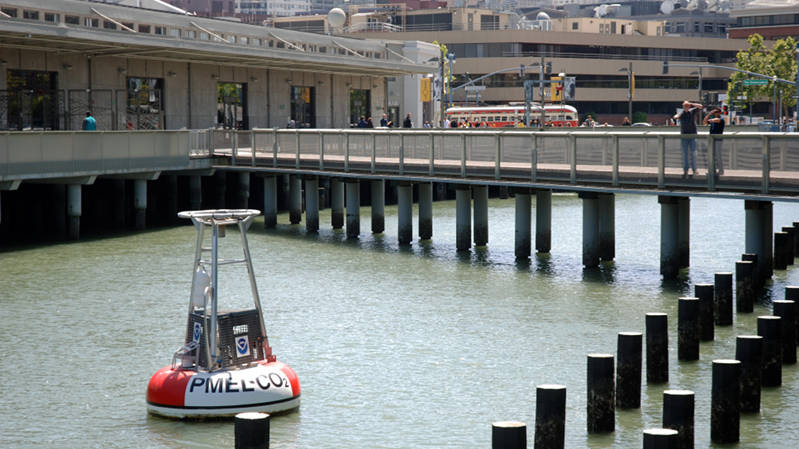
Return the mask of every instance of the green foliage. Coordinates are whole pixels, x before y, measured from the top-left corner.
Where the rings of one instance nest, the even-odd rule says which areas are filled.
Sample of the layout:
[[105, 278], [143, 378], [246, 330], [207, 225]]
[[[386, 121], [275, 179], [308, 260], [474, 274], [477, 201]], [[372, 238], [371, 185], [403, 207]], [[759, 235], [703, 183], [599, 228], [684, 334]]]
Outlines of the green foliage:
[[634, 111], [631, 119], [632, 123], [647, 122], [648, 122], [648, 114], [644, 112], [638, 111]]
[[[766, 47], [763, 37], [758, 34], [752, 34], [747, 39], [751, 48], [737, 52], [737, 68], [748, 71], [789, 80], [795, 79], [797, 68], [794, 50], [797, 42], [791, 37], [775, 41], [771, 49]], [[743, 81], [752, 77], [744, 73], [736, 72], [730, 76], [728, 87], [729, 98], [733, 101], [737, 101], [737, 97], [743, 95], [749, 103], [760, 100], [766, 100], [771, 98], [774, 87], [774, 80], [765, 85], [756, 85], [744, 86]], [[796, 99], [791, 97], [796, 94], [795, 86], [790, 86], [779, 82], [777, 86], [778, 92], [782, 89], [782, 103], [785, 108], [790, 107], [796, 104]]]

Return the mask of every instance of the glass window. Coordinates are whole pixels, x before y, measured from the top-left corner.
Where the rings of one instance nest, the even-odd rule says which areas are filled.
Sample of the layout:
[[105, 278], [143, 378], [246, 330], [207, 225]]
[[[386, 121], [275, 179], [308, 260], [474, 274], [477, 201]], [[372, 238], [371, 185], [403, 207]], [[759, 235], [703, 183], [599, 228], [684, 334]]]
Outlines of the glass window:
[[168, 35], [171, 37], [179, 38], [180, 36], [180, 29], [174, 28], [170, 28], [168, 31]]
[[13, 18], [17, 18], [17, 10], [16, 8], [2, 7], [0, 10], [1, 11], [5, 14]]
[[149, 25], [140, 25], [138, 26], [138, 30], [140, 33], [144, 33], [148, 34], [151, 33], [151, 26]]
[[99, 26], [99, 19], [93, 18], [86, 18], [85, 21], [85, 26], [88, 27], [98, 28]]
[[261, 39], [257, 38], [253, 38], [251, 41], [251, 44], [254, 46], [260, 47], [261, 45]]
[[66, 24], [73, 25], [79, 25], [80, 23], [80, 17], [76, 16], [67, 15], [64, 20]]
[[219, 82], [217, 85], [217, 115], [216, 126], [227, 129], [248, 129], [247, 98], [247, 85], [241, 83]]
[[704, 26], [704, 32], [707, 33], [713, 33], [714, 29], [713, 23], [705, 23]]
[[127, 129], [162, 129], [163, 125], [162, 121], [163, 117], [162, 100], [161, 94], [163, 89], [163, 80], [159, 78], [150, 78], [128, 77], [127, 107], [125, 111], [125, 115], [119, 119], [126, 121], [119, 126], [123, 126]]
[[117, 25], [115, 23], [108, 21], [104, 21], [103, 23], [103, 27], [104, 29], [115, 30], [117, 29]]
[[210, 35], [206, 32], [200, 32], [199, 37], [200, 40], [206, 41], [210, 40]]
[[157, 26], [153, 29], [155, 30], [154, 34], [159, 35], [165, 35], [166, 31], [165, 32], [165, 27]]
[[23, 17], [24, 19], [35, 20], [39, 20], [39, 13], [38, 11], [28, 10], [24, 10], [23, 13]]
[[135, 30], [135, 26], [134, 24], [129, 22], [125, 23], [123, 22], [122, 24], [123, 26], [133, 30]]
[[572, 25], [572, 30], [578, 30], [579, 28], [578, 29], [579, 25], [579, 22], [573, 22]]
[[46, 13], [45, 12], [44, 17], [45, 22], [58, 23], [59, 21], [59, 16], [58, 14], [50, 13]]
[[249, 41], [248, 37], [240, 37], [239, 40], [240, 43], [244, 45], [246, 45], [250, 42]]
[[193, 30], [184, 30], [183, 33], [183, 38], [186, 39], [190, 39], [192, 40], [196, 38], [196, 32]]

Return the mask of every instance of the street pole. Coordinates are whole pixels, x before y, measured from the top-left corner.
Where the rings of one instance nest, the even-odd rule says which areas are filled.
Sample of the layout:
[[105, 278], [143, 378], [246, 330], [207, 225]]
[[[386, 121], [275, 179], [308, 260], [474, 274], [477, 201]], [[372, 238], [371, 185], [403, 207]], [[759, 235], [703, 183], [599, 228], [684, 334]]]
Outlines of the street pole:
[[[797, 70], [795, 84], [795, 90], [794, 95], [797, 96], [796, 107], [796, 115], [795, 119], [799, 121], [799, 70]], [[799, 67], [799, 43], [797, 43], [795, 50], [797, 63], [797, 67]], [[799, 126], [797, 126], [795, 130], [799, 130]]]
[[441, 56], [440, 61], [440, 109], [439, 126], [443, 127], [444, 121], [446, 117], [446, 102], [444, 101], [445, 95], [445, 91], [444, 66], [445, 60], [444, 62], [445, 55], [443, 49], [440, 48], [440, 52]]
[[776, 79], [773, 84], [773, 97], [772, 112], [773, 110], [772, 119], [776, 125], [777, 121], [777, 86]]
[[632, 95], [633, 97], [632, 88], [633, 90], [632, 81], [632, 62], [630, 62], [628, 68], [628, 118], [632, 124]]
[[[544, 58], [542, 55], [540, 63], [539, 79], [539, 83], [541, 103], [542, 108], [545, 103], [544, 94], [544, 71], [545, 69]], [[543, 120], [543, 114], [542, 116], [542, 122]]]
[[452, 77], [453, 72], [453, 68], [452, 65], [453, 59], [449, 56], [451, 55], [447, 55], [448, 64], [449, 70], [449, 74], [447, 77], [447, 89], [448, 99], [447, 108], [452, 107], [452, 90], [450, 85], [450, 81]]
[[702, 92], [702, 67], [698, 67], [698, 97], [697, 102], [699, 103], [703, 103]]

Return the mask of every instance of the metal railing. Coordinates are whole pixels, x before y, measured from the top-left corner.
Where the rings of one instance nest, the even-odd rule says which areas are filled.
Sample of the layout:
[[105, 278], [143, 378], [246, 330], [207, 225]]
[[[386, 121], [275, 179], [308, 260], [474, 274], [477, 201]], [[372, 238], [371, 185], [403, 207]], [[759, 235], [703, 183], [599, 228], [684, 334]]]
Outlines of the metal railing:
[[[557, 130], [537, 131], [510, 129], [506, 130], [405, 130], [271, 129], [263, 130], [219, 132], [210, 129], [213, 155], [230, 157], [231, 164], [313, 171], [472, 179], [528, 183], [549, 183], [611, 186], [621, 188], [665, 189], [678, 188], [706, 191], [724, 190], [762, 194], [799, 194], [799, 133], [733, 132], [719, 136], [704, 133], [686, 137], [675, 131], [621, 131]], [[681, 139], [696, 139], [697, 174], [683, 177]], [[718, 156], [714, 159], [712, 149], [716, 144]]]

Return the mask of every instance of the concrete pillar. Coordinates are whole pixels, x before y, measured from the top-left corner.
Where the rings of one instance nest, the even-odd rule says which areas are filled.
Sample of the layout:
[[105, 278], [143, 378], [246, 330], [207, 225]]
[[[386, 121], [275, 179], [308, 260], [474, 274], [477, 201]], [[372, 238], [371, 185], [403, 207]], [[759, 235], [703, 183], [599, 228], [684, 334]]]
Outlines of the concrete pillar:
[[516, 259], [529, 259], [531, 252], [531, 195], [526, 191], [517, 191], [515, 194], [515, 255]]
[[679, 213], [678, 224], [679, 228], [678, 233], [678, 247], [680, 268], [689, 267], [690, 265], [690, 198], [686, 197], [677, 198], [678, 206], [678, 215]]
[[770, 278], [773, 273], [772, 264], [773, 264], [772, 239], [772, 202], [761, 201], [745, 200], [745, 253], [752, 253], [757, 255], [757, 265], [756, 270], [758, 279], [764, 280]]
[[381, 179], [382, 180], [374, 180], [370, 181], [371, 193], [370, 197], [371, 205], [371, 225], [372, 233], [377, 234], [383, 233], [385, 229], [385, 181]]
[[250, 187], [250, 172], [240, 172], [238, 178], [237, 206], [238, 208], [242, 209], [246, 209], [249, 207]]
[[163, 178], [163, 182], [167, 191], [161, 194], [166, 197], [164, 207], [165, 207], [164, 216], [165, 222], [168, 224], [176, 223], [178, 219], [177, 215], [178, 211], [178, 182], [177, 175], [167, 175]]
[[202, 180], [201, 176], [197, 175], [189, 176], [189, 186], [190, 208], [192, 210], [202, 210]]
[[143, 179], [136, 179], [134, 182], [134, 201], [135, 223], [135, 227], [137, 230], [141, 230], [145, 229], [146, 223], [147, 195], [147, 181]]
[[418, 188], [419, 214], [418, 216], [419, 238], [421, 240], [428, 240], [432, 238], [433, 231], [432, 216], [433, 194], [433, 183], [419, 183]]
[[216, 171], [213, 176], [214, 190], [213, 188], [214, 196], [213, 203], [215, 208], [222, 209], [226, 208], [226, 200], [227, 178], [227, 174], [223, 171]]
[[330, 180], [331, 185], [330, 198], [331, 215], [332, 229], [340, 229], [344, 227], [344, 184], [341, 180], [335, 179]]
[[302, 179], [297, 175], [291, 175], [289, 183], [289, 215], [291, 225], [300, 224], [302, 217]]
[[[113, 217], [113, 226], [120, 229], [125, 227], [126, 219], [126, 180], [122, 179], [114, 179], [112, 182], [112, 189], [113, 189], [111, 205]], [[60, 207], [61, 212], [58, 213], [62, 215], [63, 208], [63, 204]]]
[[277, 178], [274, 176], [266, 176], [263, 183], [264, 187], [264, 227], [268, 229], [271, 228], [275, 228], [277, 223], [277, 203], [278, 199], [277, 186]]
[[406, 245], [411, 243], [413, 234], [412, 213], [413, 208], [412, 197], [412, 186], [410, 183], [402, 182], [397, 185], [398, 209], [398, 241], [400, 245]]
[[[62, 240], [66, 238], [67, 234], [67, 196], [65, 184], [53, 184], [51, 194], [53, 199], [52, 208], [52, 223], [54, 235], [57, 240]], [[122, 195], [119, 200], [114, 202], [115, 208], [115, 210], [122, 206], [124, 212], [124, 203], [121, 199], [125, 197]], [[2, 216], [2, 212], [0, 209], [0, 216]]]
[[763, 271], [761, 278], [764, 283], [766, 279], [771, 279], [774, 271], [773, 256], [773, 202], [763, 202], [763, 213], [765, 216], [765, 225], [762, 236], [763, 242], [762, 246], [766, 252], [762, 264]]
[[306, 231], [310, 233], [316, 233], [319, 229], [319, 194], [318, 177], [312, 176], [305, 179], [305, 193], [306, 215]]
[[599, 253], [600, 259], [604, 261], [613, 260], [615, 257], [615, 195], [611, 193], [602, 193], [598, 195], [599, 215]]
[[595, 267], [599, 265], [599, 206], [598, 195], [594, 193], [580, 193], [579, 196], [582, 200], [583, 207], [582, 220], [582, 260], [585, 268]]
[[456, 245], [457, 251], [468, 251], [471, 247], [471, 191], [469, 186], [462, 185], [458, 185], [456, 189]]
[[660, 254], [660, 271], [662, 276], [666, 279], [675, 279], [679, 273], [680, 267], [680, 258], [678, 241], [679, 239], [679, 213], [678, 202], [676, 198], [667, 196], [659, 196], [658, 201], [661, 206], [661, 231]]
[[536, 190], [536, 227], [535, 231], [536, 235], [536, 251], [542, 253], [549, 253], [551, 249], [551, 200], [552, 190]]
[[358, 238], [360, 231], [360, 184], [358, 180], [347, 180], [346, 185], [346, 234], [348, 238]]
[[472, 187], [474, 202], [474, 231], [474, 243], [476, 247], [486, 246], [488, 242], [488, 190], [487, 186], [477, 185]]
[[76, 240], [80, 238], [80, 218], [82, 214], [82, 186], [79, 184], [67, 184], [67, 235], [69, 239]]

